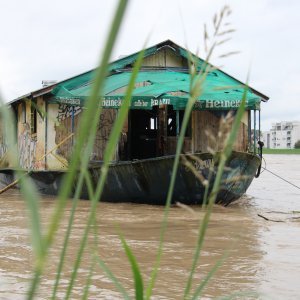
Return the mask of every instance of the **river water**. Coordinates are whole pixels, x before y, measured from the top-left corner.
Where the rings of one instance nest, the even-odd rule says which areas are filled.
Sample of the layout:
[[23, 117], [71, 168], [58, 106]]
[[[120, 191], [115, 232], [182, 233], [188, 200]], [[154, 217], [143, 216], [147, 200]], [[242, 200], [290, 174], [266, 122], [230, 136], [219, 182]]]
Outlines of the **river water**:
[[[225, 252], [229, 251], [228, 256], [204, 290], [201, 299], [210, 299], [234, 294], [237, 299], [300, 299], [300, 191], [266, 171], [259, 178], [254, 180], [246, 195], [238, 201], [227, 207], [215, 206], [193, 283], [193, 289], [197, 287], [212, 268]], [[130, 294], [134, 296], [132, 274], [118, 235], [120, 229], [137, 258], [146, 285], [153, 267], [158, 244], [163, 207], [145, 205], [100, 203], [97, 217], [98, 225], [97, 229], [100, 257], [124, 286]], [[26, 293], [32, 273], [33, 255], [30, 244], [31, 240], [26, 209], [20, 194], [17, 190], [11, 190], [0, 196], [0, 299], [25, 299]], [[198, 225], [204, 214], [199, 207], [195, 206], [191, 210], [178, 207], [171, 207], [169, 222], [161, 265], [152, 299], [181, 299], [191, 264], [197, 236]], [[57, 299], [63, 299], [89, 211], [90, 201], [80, 201], [76, 214], [76, 218], [58, 292]], [[41, 282], [37, 299], [50, 299], [64, 234], [67, 227], [67, 219], [72, 205], [71, 201], [67, 204], [66, 217], [60, 226], [58, 234], [51, 252], [49, 261]], [[299, 186], [300, 186], [300, 155], [265, 155], [266, 167], [270, 170]], [[121, 299], [120, 294], [98, 265], [94, 265], [94, 271], [88, 299]], [[81, 263], [78, 276], [70, 299], [80, 299], [90, 270], [93, 241], [92, 236]], [[45, 227], [54, 206], [55, 198], [44, 197], [41, 204], [41, 219]]]

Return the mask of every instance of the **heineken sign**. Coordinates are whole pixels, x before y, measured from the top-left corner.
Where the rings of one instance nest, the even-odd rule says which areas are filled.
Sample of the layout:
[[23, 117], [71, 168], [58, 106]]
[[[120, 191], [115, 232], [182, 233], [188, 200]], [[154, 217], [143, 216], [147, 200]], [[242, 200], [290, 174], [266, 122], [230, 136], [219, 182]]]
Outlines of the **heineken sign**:
[[[131, 102], [131, 109], [144, 109], [151, 110], [152, 107], [164, 105], [172, 105], [175, 110], [184, 110], [187, 104], [188, 100], [187, 98], [182, 98], [174, 96], [170, 97], [160, 98], [153, 98], [145, 96], [133, 96]], [[194, 110], [237, 110], [241, 104], [241, 100], [197, 100], [194, 105]], [[84, 106], [86, 100], [80, 97], [62, 97], [56, 96], [51, 99], [50, 102], [57, 103], [74, 106]], [[123, 102], [123, 97], [112, 96], [109, 96], [102, 98], [101, 103], [103, 108], [110, 108], [119, 109]], [[246, 109], [260, 109], [260, 102], [256, 100], [246, 100]]]

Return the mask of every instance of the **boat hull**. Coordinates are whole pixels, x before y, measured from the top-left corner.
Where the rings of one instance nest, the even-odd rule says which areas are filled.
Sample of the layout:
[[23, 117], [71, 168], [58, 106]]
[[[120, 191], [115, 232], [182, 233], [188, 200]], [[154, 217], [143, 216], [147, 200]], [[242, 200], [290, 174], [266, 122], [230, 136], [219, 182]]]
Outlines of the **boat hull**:
[[[127, 202], [164, 205], [166, 200], [175, 156], [167, 156], [150, 159], [120, 162], [111, 164], [102, 196], [100, 200], [110, 202]], [[214, 164], [212, 156], [206, 153], [191, 155], [181, 155], [179, 167], [175, 183], [174, 194], [173, 192], [172, 203], [179, 202], [186, 204], [201, 204], [203, 201], [205, 188], [199, 177], [207, 180], [210, 172], [210, 167]], [[255, 175], [260, 163], [259, 157], [251, 154], [239, 152], [233, 152], [227, 164], [227, 167], [222, 176], [222, 184], [219, 192], [217, 196], [216, 203], [227, 205], [240, 197], [244, 194], [251, 183]], [[65, 172], [43, 171], [32, 172], [30, 176], [32, 177], [38, 189], [41, 193], [54, 195], [57, 194], [61, 186], [62, 178]], [[89, 167], [92, 179], [95, 187], [101, 176], [101, 162], [92, 162]], [[0, 179], [2, 185], [7, 184], [13, 180], [12, 172], [1, 172]], [[214, 166], [211, 173], [210, 190], [215, 177], [217, 166]], [[89, 197], [86, 186], [83, 186], [81, 198], [88, 199]], [[192, 169], [187, 165], [193, 165]]]

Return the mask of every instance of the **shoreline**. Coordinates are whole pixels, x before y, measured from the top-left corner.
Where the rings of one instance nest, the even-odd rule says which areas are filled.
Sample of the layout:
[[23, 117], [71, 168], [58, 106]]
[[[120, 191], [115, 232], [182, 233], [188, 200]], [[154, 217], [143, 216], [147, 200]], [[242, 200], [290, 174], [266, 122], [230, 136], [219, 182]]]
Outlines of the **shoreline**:
[[274, 149], [264, 148], [263, 150], [263, 154], [296, 154], [300, 155], [300, 149]]

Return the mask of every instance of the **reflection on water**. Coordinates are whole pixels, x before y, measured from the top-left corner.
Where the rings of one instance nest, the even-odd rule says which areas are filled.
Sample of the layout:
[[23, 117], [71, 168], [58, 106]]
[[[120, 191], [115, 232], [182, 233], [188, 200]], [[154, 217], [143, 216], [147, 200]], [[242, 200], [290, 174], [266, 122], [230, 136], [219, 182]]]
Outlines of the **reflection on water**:
[[[231, 251], [228, 257], [204, 291], [203, 299], [209, 299], [241, 291], [246, 292], [255, 291], [261, 294], [260, 298], [283, 299], [294, 299], [300, 296], [298, 281], [300, 266], [300, 258], [298, 254], [300, 249], [300, 219], [291, 219], [297, 215], [291, 211], [300, 211], [300, 199], [298, 191], [265, 171], [260, 178], [254, 181], [246, 197], [226, 208], [216, 206], [210, 223], [203, 251], [197, 269], [194, 282], [194, 289], [227, 249]], [[137, 258], [145, 280], [149, 279], [158, 246], [159, 233], [163, 212], [163, 207], [142, 205], [100, 203], [98, 210], [98, 222], [99, 252], [101, 257], [128, 291], [133, 295], [133, 286], [131, 270], [120, 243], [117, 229], [118, 225]], [[18, 191], [12, 190], [0, 196], [0, 299], [24, 299], [30, 278], [33, 262], [25, 206]], [[198, 224], [203, 215], [199, 207], [193, 207], [194, 213], [174, 206], [171, 211], [162, 261], [153, 299], [181, 299], [191, 264], [196, 241]], [[89, 210], [90, 201], [80, 201], [67, 255], [67, 262], [63, 272], [58, 297], [62, 299], [69, 280], [73, 265]], [[71, 206], [71, 200], [67, 208], [66, 216], [50, 254], [50, 259], [39, 290], [39, 299], [49, 299], [55, 276], [56, 268]], [[300, 185], [300, 174], [296, 167], [300, 165], [300, 156], [270, 156], [266, 156], [267, 168]], [[120, 295], [114, 286], [97, 265], [93, 274], [89, 299], [119, 299]], [[90, 253], [93, 243], [92, 236], [83, 259], [71, 299], [80, 299], [91, 265]], [[42, 220], [45, 226], [55, 203], [55, 198], [44, 197], [42, 203]], [[271, 219], [285, 221], [280, 223], [267, 221], [257, 216], [258, 213], [267, 216]], [[255, 299], [259, 296], [251, 298], [245, 294], [237, 299]]]

